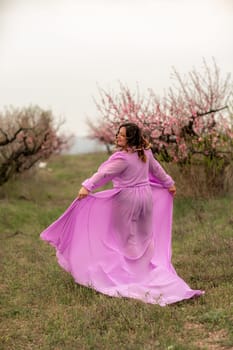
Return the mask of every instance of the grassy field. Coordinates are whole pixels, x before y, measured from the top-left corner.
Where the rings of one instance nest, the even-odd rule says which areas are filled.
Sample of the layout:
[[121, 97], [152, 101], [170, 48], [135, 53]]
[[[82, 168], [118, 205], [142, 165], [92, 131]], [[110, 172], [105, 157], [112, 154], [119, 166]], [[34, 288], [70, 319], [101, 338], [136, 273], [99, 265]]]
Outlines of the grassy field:
[[194, 288], [203, 289], [207, 292], [203, 297], [163, 307], [126, 299], [111, 298], [75, 284], [70, 276], [57, 265], [54, 249], [39, 239], [40, 232], [59, 216], [75, 197], [82, 180], [89, 176], [106, 157], [106, 154], [91, 154], [83, 156], [60, 156], [51, 161], [47, 169], [39, 169], [37, 173], [8, 183], [0, 189], [0, 256], [1, 262], [0, 300], [1, 314], [0, 337], [0, 349], [25, 350], [31, 349], [56, 350], [107, 349], [115, 350], [124, 349], [156, 349], [179, 350], [212, 349], [233, 349], [233, 196], [229, 195], [212, 199], [196, 199], [182, 197], [179, 193], [175, 201], [173, 235], [173, 263], [180, 276]]

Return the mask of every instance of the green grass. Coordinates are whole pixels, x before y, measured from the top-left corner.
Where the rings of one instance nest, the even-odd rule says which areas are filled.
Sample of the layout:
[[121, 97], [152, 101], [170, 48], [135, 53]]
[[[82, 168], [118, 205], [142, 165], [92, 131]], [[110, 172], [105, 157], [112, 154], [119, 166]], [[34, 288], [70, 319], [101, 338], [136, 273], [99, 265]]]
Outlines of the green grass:
[[232, 195], [210, 199], [198, 199], [179, 197], [179, 192], [175, 201], [173, 233], [173, 263], [177, 271], [192, 287], [206, 290], [205, 296], [164, 307], [144, 303], [135, 300], [113, 298], [102, 295], [90, 289], [75, 284], [70, 276], [57, 265], [54, 249], [39, 239], [40, 232], [61, 214], [75, 197], [82, 181], [93, 173], [101, 162], [106, 158], [106, 154], [91, 154], [83, 156], [61, 156], [53, 159], [47, 168], [7, 183], [0, 190], [0, 254], [1, 274], [0, 289], [1, 293], [0, 302], [1, 315], [0, 336], [0, 349], [20, 350], [35, 349], [51, 350], [108, 349], [114, 350], [125, 349], [154, 349], [181, 350], [210, 349], [233, 349], [233, 217], [233, 199]]

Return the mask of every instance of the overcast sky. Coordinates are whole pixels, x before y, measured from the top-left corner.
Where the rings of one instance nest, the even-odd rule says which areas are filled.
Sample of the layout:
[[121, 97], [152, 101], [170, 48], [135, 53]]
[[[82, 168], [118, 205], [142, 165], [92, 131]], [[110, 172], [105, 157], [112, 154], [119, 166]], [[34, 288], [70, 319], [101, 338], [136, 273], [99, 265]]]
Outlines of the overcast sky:
[[117, 92], [119, 88], [119, 80], [134, 90], [138, 84], [142, 93], [151, 88], [160, 95], [171, 85], [171, 67], [175, 66], [180, 73], [185, 74], [194, 67], [201, 69], [203, 56], [209, 63], [214, 56], [223, 76], [229, 72], [233, 74], [233, 0], [33, 0], [0, 0], [0, 110], [9, 105], [22, 106], [33, 104], [52, 109], [56, 115], [66, 118], [65, 129], [79, 135], [87, 134], [86, 118], [90, 117], [93, 121], [98, 114], [92, 97], [98, 98], [98, 85], [106, 89], [112, 89]]

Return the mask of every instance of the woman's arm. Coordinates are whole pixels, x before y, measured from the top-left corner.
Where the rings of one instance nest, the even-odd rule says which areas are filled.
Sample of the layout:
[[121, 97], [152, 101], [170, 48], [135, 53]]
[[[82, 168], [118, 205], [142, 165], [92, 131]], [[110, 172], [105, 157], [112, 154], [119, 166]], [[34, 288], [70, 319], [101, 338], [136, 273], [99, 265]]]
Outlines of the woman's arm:
[[154, 157], [152, 152], [150, 150], [149, 155], [149, 172], [159, 180], [164, 187], [166, 187], [174, 196], [176, 193], [176, 189], [174, 181], [171, 177], [171, 176], [167, 174], [160, 164]]
[[85, 197], [92, 191], [95, 189], [104, 185], [110, 181], [116, 176], [118, 175], [126, 169], [127, 165], [126, 161], [122, 155], [118, 152], [114, 154], [109, 158], [109, 159], [100, 166], [97, 172], [83, 182], [78, 194], [78, 199], [81, 199]]

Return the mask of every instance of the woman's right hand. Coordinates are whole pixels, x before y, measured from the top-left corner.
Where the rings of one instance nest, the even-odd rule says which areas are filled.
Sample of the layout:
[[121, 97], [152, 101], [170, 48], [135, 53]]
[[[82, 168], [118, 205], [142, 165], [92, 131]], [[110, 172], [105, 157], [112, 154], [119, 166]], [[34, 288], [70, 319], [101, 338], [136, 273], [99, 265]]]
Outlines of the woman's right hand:
[[80, 200], [84, 198], [89, 194], [89, 190], [88, 190], [84, 187], [82, 186], [79, 191], [78, 196], [77, 195], [78, 200]]

